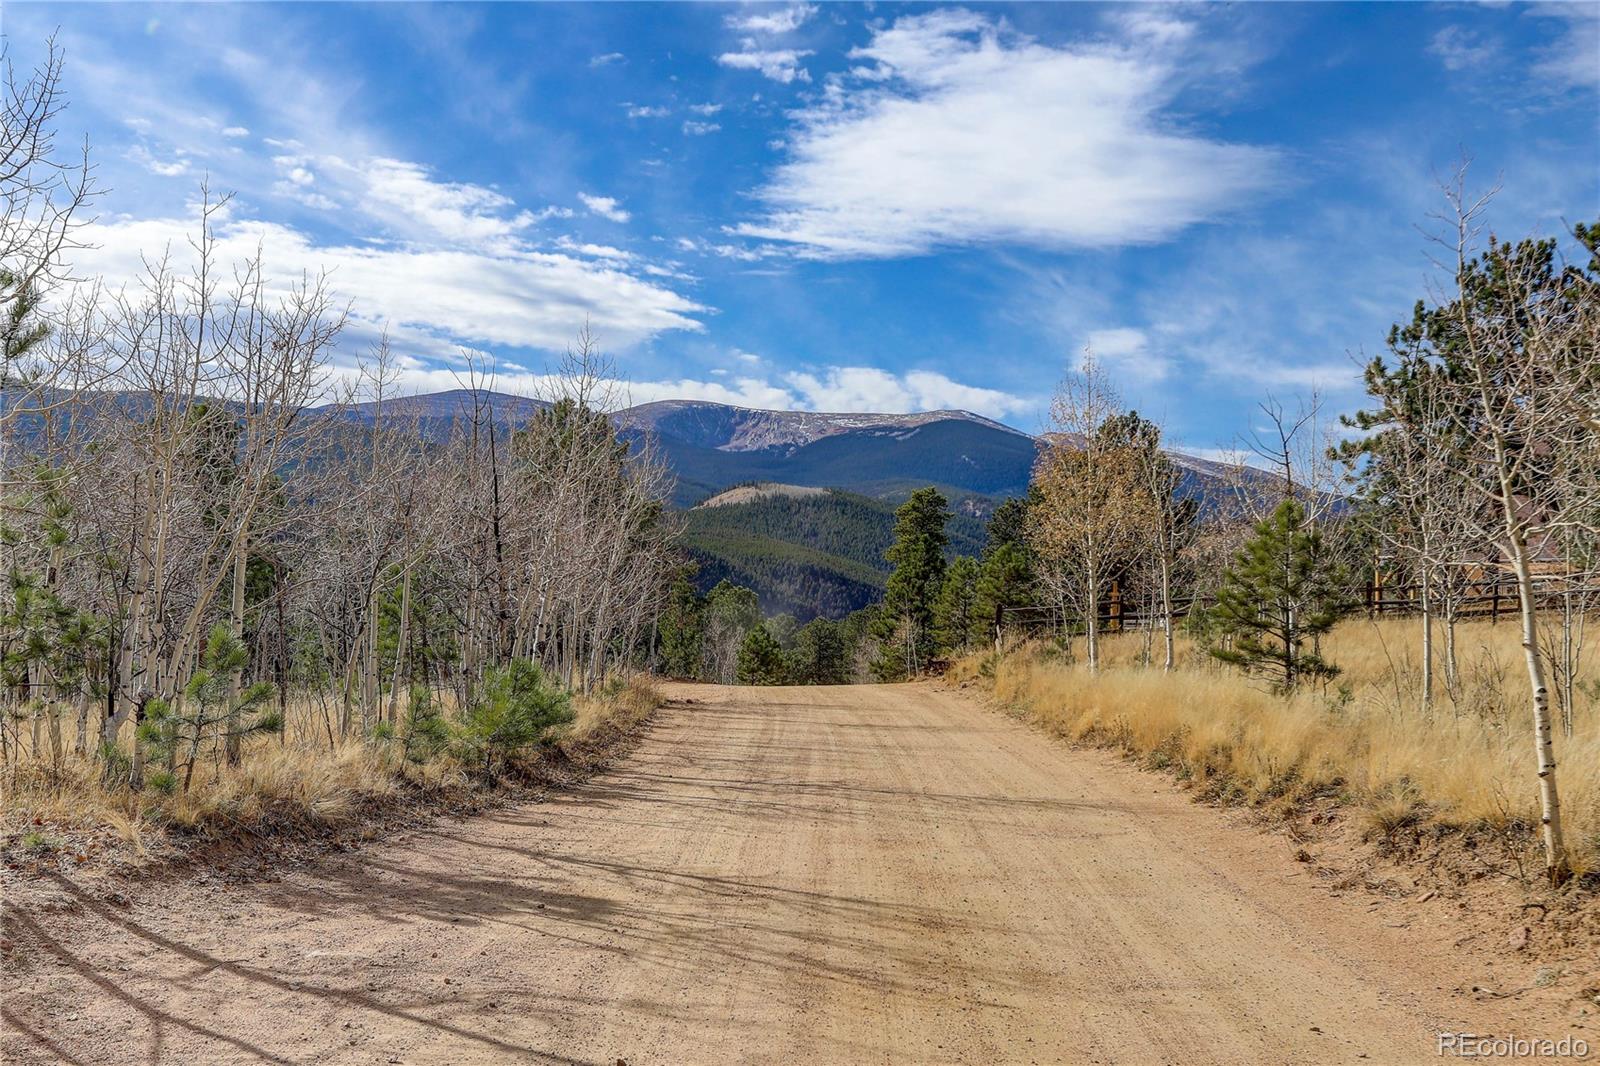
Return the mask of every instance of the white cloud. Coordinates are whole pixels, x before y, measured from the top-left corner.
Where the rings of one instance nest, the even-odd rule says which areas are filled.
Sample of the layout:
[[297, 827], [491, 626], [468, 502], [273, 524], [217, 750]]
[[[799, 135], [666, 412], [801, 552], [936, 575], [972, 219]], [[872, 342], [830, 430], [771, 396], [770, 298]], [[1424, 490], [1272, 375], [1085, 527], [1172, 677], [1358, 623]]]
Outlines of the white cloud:
[[912, 371], [899, 376], [877, 368], [857, 367], [829, 367], [819, 373], [791, 372], [784, 379], [798, 393], [804, 408], [836, 412], [898, 413], [942, 409], [961, 409], [996, 418], [1022, 409], [1026, 403], [1019, 397], [997, 390], [961, 384], [935, 371]]
[[1563, 33], [1543, 51], [1542, 58], [1535, 68], [1535, 74], [1554, 82], [1559, 88], [1600, 89], [1600, 6], [1590, 3], [1554, 3], [1538, 5], [1530, 10], [1537, 16], [1563, 20], [1566, 24]]
[[717, 132], [721, 129], [720, 124], [693, 120], [687, 120], [682, 125], [682, 131], [685, 135], [694, 136], [702, 136]]
[[797, 409], [797, 399], [791, 391], [762, 379], [750, 377], [737, 377], [730, 380], [704, 381], [689, 379], [637, 382], [630, 382], [627, 387], [629, 398], [634, 404], [669, 399], [690, 399], [729, 404], [746, 408], [788, 410]]
[[349, 168], [352, 178], [358, 175], [370, 205], [387, 210], [386, 217], [403, 216], [421, 224], [435, 236], [453, 242], [469, 243], [508, 237], [533, 225], [536, 217], [529, 211], [513, 211], [514, 201], [499, 192], [478, 185], [436, 181], [424, 166], [396, 159], [380, 158], [363, 161], [359, 166]]
[[625, 106], [628, 118], [651, 118], [664, 117], [670, 114], [670, 109], [664, 106], [646, 106], [629, 104]]
[[1439, 58], [1446, 70], [1459, 71], [1480, 67], [1494, 59], [1499, 50], [1494, 42], [1483, 38], [1461, 25], [1448, 25], [1436, 32], [1429, 43], [1428, 52]]
[[129, 159], [153, 173], [165, 177], [175, 177], [187, 173], [190, 168], [189, 161], [181, 156], [168, 160], [157, 159], [144, 145], [135, 144], [128, 152]]
[[[240, 218], [217, 224], [219, 262], [226, 264], [246, 259], [262, 247], [266, 275], [287, 282], [325, 272], [337, 298], [351, 302], [353, 315], [366, 324], [387, 323], [426, 354], [436, 355], [462, 344], [558, 349], [566, 345], [587, 317], [609, 346], [624, 347], [665, 331], [702, 329], [696, 316], [708, 309], [661, 286], [628, 273], [619, 264], [493, 242], [481, 248], [438, 246], [319, 243], [304, 233], [283, 224]], [[77, 252], [72, 265], [81, 276], [103, 275], [112, 287], [133, 283], [142, 274], [142, 255], [157, 255], [169, 248], [180, 269], [191, 254], [186, 240], [194, 233], [194, 219], [105, 220], [84, 229], [84, 240], [94, 246]]]
[[1115, 9], [1111, 20], [1130, 38], [1140, 39], [1160, 45], [1168, 45], [1181, 43], [1193, 37], [1195, 29], [1194, 23], [1176, 16], [1177, 8], [1154, 3], [1130, 5]]
[[724, 53], [718, 56], [717, 61], [720, 65], [734, 69], [754, 70], [771, 80], [786, 84], [797, 81], [810, 82], [810, 73], [800, 65], [801, 58], [813, 54], [809, 51], [788, 49], [770, 50], [757, 49], [752, 41], [745, 41], [743, 51]]
[[762, 251], [728, 243], [714, 243], [680, 236], [675, 242], [681, 250], [713, 255], [723, 258], [752, 263], [765, 257]]
[[577, 241], [567, 236], [562, 236], [555, 241], [556, 245], [566, 251], [595, 258], [607, 259], [619, 261], [628, 261], [634, 258], [633, 253], [611, 246]]
[[692, 113], [708, 117], [716, 114], [723, 110], [724, 105], [717, 103], [703, 103], [705, 104], [690, 105], [688, 109]]
[[323, 211], [337, 211], [340, 205], [330, 197], [288, 180], [275, 182], [270, 190], [277, 196], [299, 203], [304, 206]]
[[570, 209], [548, 208], [537, 213], [518, 209], [513, 200], [496, 190], [474, 184], [439, 181], [428, 168], [414, 162], [384, 157], [353, 160], [334, 155], [313, 155], [286, 144], [290, 151], [271, 158], [280, 178], [271, 188], [276, 194], [322, 210], [341, 207], [382, 223], [395, 235], [405, 240], [470, 245], [509, 240], [545, 218], [571, 213]]
[[[819, 411], [843, 413], [899, 413], [959, 409], [998, 419], [1029, 406], [1020, 398], [995, 390], [964, 385], [936, 372], [912, 371], [901, 376], [874, 368], [829, 366], [807, 373], [790, 373], [775, 381], [758, 372], [762, 358], [736, 349], [731, 354], [742, 365], [734, 371], [718, 367], [709, 372], [712, 381], [686, 377], [618, 383], [618, 391], [629, 405], [669, 399], [701, 400], [758, 409]], [[502, 361], [493, 386], [498, 390], [524, 395], [548, 395], [555, 380], [544, 373], [503, 372], [516, 366]], [[406, 368], [400, 376], [403, 387], [417, 391], [439, 391], [457, 386], [449, 369], [417, 363]]]
[[227, 126], [221, 130], [222, 136], [229, 138], [241, 138], [249, 136], [250, 132], [248, 128], [241, 126]]
[[738, 233], [798, 243], [806, 254], [839, 257], [918, 255], [940, 247], [1002, 240], [1052, 248], [1117, 246], [1158, 241], [1234, 207], [1274, 182], [1279, 157], [1269, 149], [1220, 142], [1178, 129], [1163, 113], [1179, 89], [1183, 57], [1149, 44], [1088, 44], [1064, 49], [1043, 45], [977, 13], [950, 10], [899, 19], [851, 55], [874, 64], [799, 114], [787, 161], [758, 195], [770, 207], [766, 219], [738, 227]]
[[1123, 327], [1091, 331], [1088, 336], [1087, 344], [1104, 366], [1124, 384], [1147, 385], [1165, 380], [1173, 368], [1173, 363], [1169, 358], [1152, 350], [1145, 331]]
[[799, 3], [775, 10], [768, 8], [754, 14], [732, 15], [726, 17], [726, 25], [745, 33], [782, 34], [792, 32], [815, 15], [818, 10], [816, 5], [809, 3]]
[[626, 58], [623, 53], [617, 52], [611, 52], [591, 57], [587, 64], [592, 68], [597, 68], [621, 62], [625, 62]]
[[591, 213], [619, 223], [625, 223], [631, 218], [631, 214], [620, 206], [620, 202], [615, 198], [584, 193], [579, 193], [579, 199]]

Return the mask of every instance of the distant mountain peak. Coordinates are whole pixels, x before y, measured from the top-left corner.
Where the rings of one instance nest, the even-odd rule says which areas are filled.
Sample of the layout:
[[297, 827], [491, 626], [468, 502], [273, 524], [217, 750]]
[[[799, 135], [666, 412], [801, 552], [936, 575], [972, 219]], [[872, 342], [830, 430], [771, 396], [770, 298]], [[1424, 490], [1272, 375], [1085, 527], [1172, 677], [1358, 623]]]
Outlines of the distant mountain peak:
[[686, 399], [654, 401], [617, 413], [619, 425], [664, 434], [721, 451], [753, 451], [769, 448], [803, 446], [841, 433], [910, 433], [926, 425], [944, 421], [964, 421], [1023, 437], [1028, 435], [984, 416], [961, 410], [943, 410], [907, 413], [784, 411], [756, 409], [708, 401]]

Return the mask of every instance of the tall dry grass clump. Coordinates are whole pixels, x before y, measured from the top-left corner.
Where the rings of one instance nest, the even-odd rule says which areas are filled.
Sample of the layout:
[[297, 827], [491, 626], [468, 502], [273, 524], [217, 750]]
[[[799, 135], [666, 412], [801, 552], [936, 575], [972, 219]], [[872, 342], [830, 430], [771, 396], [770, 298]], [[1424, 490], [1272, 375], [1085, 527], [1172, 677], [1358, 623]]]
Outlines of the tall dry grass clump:
[[[104, 758], [46, 752], [15, 760], [6, 770], [4, 811], [0, 811], [0, 851], [45, 855], [57, 849], [81, 854], [107, 844], [141, 858], [160, 846], [296, 834], [316, 835], [353, 829], [371, 836], [389, 816], [436, 807], [477, 804], [495, 792], [591, 769], [603, 763], [661, 702], [660, 692], [644, 677], [617, 678], [592, 694], [575, 699], [573, 720], [554, 729], [548, 743], [520, 758], [501, 779], [487, 779], [456, 750], [446, 747], [420, 759], [408, 753], [403, 730], [387, 738], [329, 737], [320, 700], [291, 702], [284, 732], [247, 737], [237, 767], [215, 754], [198, 769], [189, 789], [131, 791]], [[566, 771], [550, 773], [555, 763]]]
[[[1296, 803], [1315, 795], [1329, 795], [1362, 808], [1374, 832], [1386, 834], [1406, 824], [1492, 829], [1510, 839], [1532, 841], [1539, 817], [1535, 748], [1520, 712], [1527, 704], [1515, 626], [1477, 623], [1460, 627], [1462, 666], [1453, 696], [1438, 700], [1432, 715], [1422, 714], [1415, 669], [1401, 650], [1414, 646], [1414, 622], [1345, 621], [1324, 643], [1324, 653], [1343, 670], [1336, 682], [1282, 697], [1182, 644], [1177, 669], [1170, 673], [1144, 665], [1146, 643], [1139, 633], [1106, 638], [1098, 675], [1043, 642], [1028, 643], [999, 656], [974, 656], [957, 665], [955, 678], [983, 677], [1001, 702], [1020, 710], [1044, 728], [1075, 742], [1113, 747], [1175, 772], [1214, 797], [1257, 803]], [[1574, 873], [1600, 870], [1600, 704], [1579, 694], [1570, 735], [1557, 738]]]

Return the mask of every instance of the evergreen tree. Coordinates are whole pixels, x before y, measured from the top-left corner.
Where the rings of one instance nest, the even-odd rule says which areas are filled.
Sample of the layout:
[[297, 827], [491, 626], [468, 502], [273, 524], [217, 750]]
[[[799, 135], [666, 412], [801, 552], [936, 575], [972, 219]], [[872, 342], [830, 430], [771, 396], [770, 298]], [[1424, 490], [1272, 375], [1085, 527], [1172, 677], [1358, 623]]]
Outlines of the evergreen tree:
[[166, 760], [167, 769], [146, 779], [156, 790], [170, 790], [177, 786], [176, 771], [179, 758], [183, 758], [183, 790], [188, 791], [201, 746], [214, 730], [225, 740], [279, 730], [282, 721], [275, 709], [261, 710], [276, 690], [269, 682], [258, 682], [235, 692], [230, 679], [248, 663], [249, 649], [221, 622], [211, 629], [201, 664], [184, 689], [182, 701], [151, 700], [146, 707], [145, 719], [138, 727], [150, 758]]
[[669, 591], [667, 604], [659, 620], [659, 669], [668, 676], [693, 679], [701, 677], [705, 638], [705, 602], [698, 594], [687, 574], [680, 574], [674, 581]]
[[571, 721], [574, 716], [570, 694], [549, 678], [537, 663], [517, 658], [505, 666], [488, 671], [476, 699], [465, 711], [459, 724], [457, 739], [463, 762], [478, 763], [486, 777], [494, 776], [497, 763], [502, 766], [527, 749], [546, 741], [554, 727]]
[[1252, 674], [1267, 677], [1279, 691], [1288, 692], [1304, 679], [1332, 678], [1339, 669], [1322, 659], [1316, 648], [1319, 638], [1333, 627], [1345, 608], [1336, 571], [1317, 531], [1306, 527], [1304, 508], [1296, 499], [1285, 499], [1273, 514], [1256, 525], [1255, 534], [1227, 570], [1210, 616], [1220, 636], [1231, 639], [1225, 647], [1213, 648], [1211, 654]]
[[747, 634], [762, 621], [759, 602], [756, 592], [723, 579], [706, 596], [704, 614], [705, 679], [721, 684], [734, 683], [737, 673], [737, 657]]
[[767, 618], [763, 624], [782, 650], [787, 654], [793, 650], [796, 637], [800, 627], [800, 623], [793, 614], [786, 612]]
[[824, 685], [845, 684], [851, 680], [852, 669], [849, 627], [845, 623], [819, 617], [806, 624], [796, 633], [794, 650], [790, 657], [792, 675], [795, 683]]
[[1002, 624], [1006, 610], [1033, 606], [1037, 600], [1031, 557], [1024, 544], [1007, 542], [986, 554], [978, 575], [972, 617], [971, 641], [993, 641], [996, 636], [996, 627]]
[[448, 748], [451, 734], [450, 726], [431, 688], [425, 684], [418, 684], [411, 687], [402, 737], [403, 754], [409, 763], [424, 764]]
[[740, 685], [782, 685], [788, 682], [788, 665], [780, 645], [764, 625], [758, 624], [747, 634], [739, 650], [737, 665], [737, 680]]
[[896, 512], [895, 538], [885, 557], [895, 567], [886, 584], [885, 595], [877, 615], [876, 634], [884, 645], [873, 670], [881, 680], [896, 680], [915, 675], [934, 653], [933, 609], [945, 576], [944, 551], [947, 541], [945, 526], [950, 517], [947, 498], [933, 487], [917, 490]]
[[948, 565], [934, 611], [934, 632], [938, 648], [944, 652], [963, 653], [971, 646], [974, 630], [982, 628], [977, 625], [977, 590], [980, 574], [980, 564], [969, 556], [959, 556]]
[[17, 373], [24, 359], [49, 336], [49, 327], [38, 319], [43, 300], [37, 286], [10, 267], [0, 267], [0, 292], [9, 295], [0, 314], [0, 387], [18, 385], [26, 375]]
[[1027, 550], [1027, 535], [1028, 513], [1032, 500], [1039, 494], [1036, 486], [1030, 486], [1029, 497], [1014, 497], [1007, 499], [996, 507], [989, 520], [983, 554], [984, 560], [1005, 546], [1014, 546], [1023, 550]]

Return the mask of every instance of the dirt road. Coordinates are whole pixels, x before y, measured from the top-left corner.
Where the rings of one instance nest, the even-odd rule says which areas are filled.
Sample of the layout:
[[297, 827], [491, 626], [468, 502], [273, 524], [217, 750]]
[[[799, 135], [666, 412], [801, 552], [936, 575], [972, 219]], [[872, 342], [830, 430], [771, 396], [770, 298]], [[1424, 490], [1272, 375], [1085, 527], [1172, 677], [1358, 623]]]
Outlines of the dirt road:
[[1517, 1029], [1509, 1008], [1461, 998], [1448, 947], [1415, 930], [1390, 929], [1358, 900], [1330, 899], [1276, 841], [1193, 804], [1160, 779], [1057, 744], [956, 694], [921, 686], [734, 690], [683, 685], [637, 751], [609, 774], [554, 800], [438, 827], [252, 885], [181, 882], [122, 905], [63, 881], [8, 915], [8, 932], [27, 947], [5, 1007], [5, 1062], [629, 1063], [1414, 1063], [1435, 1061], [1438, 1028]]

